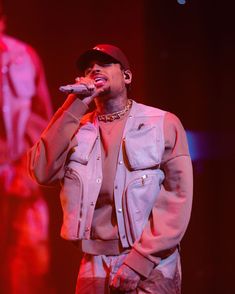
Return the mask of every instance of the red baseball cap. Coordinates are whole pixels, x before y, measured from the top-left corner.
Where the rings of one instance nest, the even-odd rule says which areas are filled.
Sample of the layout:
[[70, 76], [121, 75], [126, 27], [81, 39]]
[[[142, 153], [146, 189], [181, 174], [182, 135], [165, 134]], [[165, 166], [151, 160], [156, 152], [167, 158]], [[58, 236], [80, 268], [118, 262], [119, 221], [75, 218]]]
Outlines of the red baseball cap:
[[82, 72], [85, 70], [88, 64], [92, 59], [101, 58], [106, 60], [109, 62], [120, 63], [124, 70], [130, 69], [130, 66], [127, 58], [123, 52], [122, 53], [121, 49], [113, 45], [107, 44], [99, 44], [94, 47], [93, 48], [86, 51], [82, 54], [81, 54], [76, 63], [79, 70]]

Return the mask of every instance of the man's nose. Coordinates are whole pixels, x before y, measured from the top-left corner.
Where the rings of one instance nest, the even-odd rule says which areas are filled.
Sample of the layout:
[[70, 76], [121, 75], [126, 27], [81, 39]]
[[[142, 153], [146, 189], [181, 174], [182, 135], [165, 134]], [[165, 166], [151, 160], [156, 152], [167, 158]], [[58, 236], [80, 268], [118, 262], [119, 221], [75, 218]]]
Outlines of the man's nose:
[[91, 73], [98, 72], [101, 70], [101, 66], [99, 64], [95, 63], [91, 66]]

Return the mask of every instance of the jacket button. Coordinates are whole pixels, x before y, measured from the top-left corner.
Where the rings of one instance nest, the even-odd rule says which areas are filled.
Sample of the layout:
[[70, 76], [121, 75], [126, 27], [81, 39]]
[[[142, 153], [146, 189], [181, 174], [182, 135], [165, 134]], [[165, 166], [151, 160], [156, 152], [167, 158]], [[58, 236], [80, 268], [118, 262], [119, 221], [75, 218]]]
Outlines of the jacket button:
[[96, 181], [99, 185], [101, 183], [101, 179], [99, 178], [97, 178]]
[[119, 207], [118, 212], [121, 213], [122, 211], [121, 207], [120, 209]]
[[123, 165], [123, 161], [119, 161], [120, 166], [122, 163]]

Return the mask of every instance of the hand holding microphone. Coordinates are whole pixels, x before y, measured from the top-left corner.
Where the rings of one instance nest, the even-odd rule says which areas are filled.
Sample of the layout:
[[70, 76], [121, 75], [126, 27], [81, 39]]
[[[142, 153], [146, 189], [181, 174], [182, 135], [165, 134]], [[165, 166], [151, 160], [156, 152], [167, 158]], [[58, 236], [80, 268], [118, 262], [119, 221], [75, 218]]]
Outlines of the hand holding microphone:
[[76, 78], [76, 82], [78, 83], [61, 86], [59, 89], [59, 90], [65, 93], [69, 94], [73, 93], [74, 94], [78, 94], [86, 97], [87, 96], [91, 96], [94, 92], [96, 88], [93, 80], [86, 78], [82, 77], [80, 78]]
[[99, 79], [99, 78], [94, 80], [86, 77], [79, 77], [75, 79], [77, 83], [63, 86], [60, 87], [59, 90], [65, 93], [69, 94], [80, 95], [82, 99], [83, 102], [88, 105], [94, 100], [94, 98], [98, 96], [105, 91], [104, 84], [104, 79]]

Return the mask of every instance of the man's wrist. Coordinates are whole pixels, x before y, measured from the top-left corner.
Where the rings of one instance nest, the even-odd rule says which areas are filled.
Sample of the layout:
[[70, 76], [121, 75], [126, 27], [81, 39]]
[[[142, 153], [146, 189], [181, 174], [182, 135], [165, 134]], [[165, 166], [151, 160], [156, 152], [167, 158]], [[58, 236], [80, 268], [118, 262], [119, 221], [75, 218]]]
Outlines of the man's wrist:
[[79, 119], [82, 116], [88, 111], [89, 107], [84, 102], [74, 95], [72, 97], [68, 97], [69, 99], [69, 100], [65, 102], [62, 106], [62, 108], [63, 110], [68, 112]]

